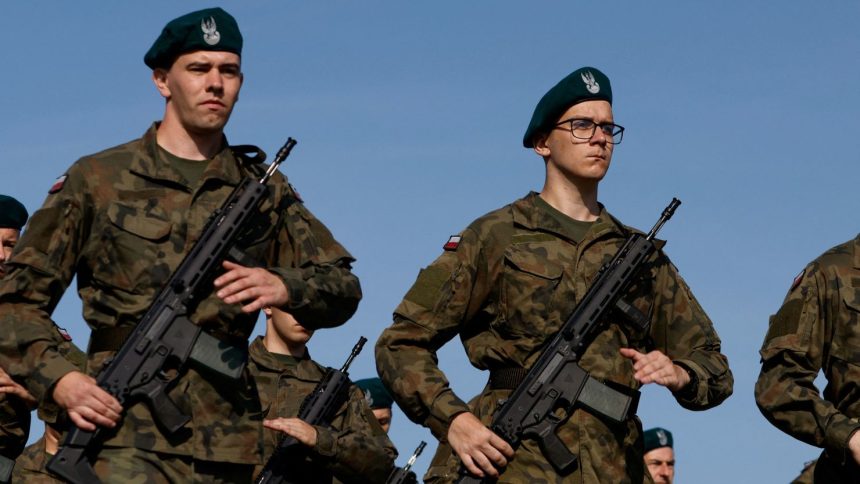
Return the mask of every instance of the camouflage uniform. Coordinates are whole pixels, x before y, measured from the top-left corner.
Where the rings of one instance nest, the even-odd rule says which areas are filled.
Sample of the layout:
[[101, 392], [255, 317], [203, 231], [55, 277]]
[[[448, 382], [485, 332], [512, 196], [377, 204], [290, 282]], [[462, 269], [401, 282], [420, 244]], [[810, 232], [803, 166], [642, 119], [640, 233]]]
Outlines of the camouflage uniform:
[[[200, 234], [205, 223], [245, 175], [259, 177], [265, 166], [224, 144], [221, 151], [209, 162], [199, 182], [190, 182], [170, 165], [156, 142], [157, 122], [140, 139], [78, 160], [54, 186], [43, 207], [33, 217], [10, 262], [11, 273], [0, 282], [0, 364], [23, 383], [40, 402], [50, 402], [54, 383], [76, 367], [56, 350], [62, 341], [49, 317], [74, 275], [83, 304], [83, 316], [94, 333], [88, 349], [87, 373], [95, 376], [120, 345], [92, 345], [134, 327]], [[302, 323], [330, 327], [344, 323], [356, 309], [361, 293], [357, 278], [350, 271], [351, 256], [303, 205], [282, 175], [276, 174], [269, 182], [272, 194], [262, 207], [263, 219], [242, 245], [246, 253], [283, 279], [290, 296], [285, 308]], [[155, 424], [145, 404], [138, 403], [125, 410], [123, 424], [114, 431], [106, 431], [106, 447], [136, 448], [208, 461], [259, 464], [261, 428], [259, 401], [247, 372], [236, 382], [205, 376], [192, 366], [170, 387], [169, 396], [192, 421], [173, 435], [165, 435]], [[243, 314], [239, 305], [225, 304], [212, 293], [201, 301], [190, 319], [216, 338], [244, 348], [259, 314]]]
[[[756, 401], [764, 416], [775, 426], [799, 440], [825, 449], [815, 465], [815, 482], [856, 482], [860, 469], [854, 462], [847, 445], [851, 435], [860, 428], [860, 234], [856, 239], [834, 247], [809, 264], [795, 281], [780, 309], [770, 320], [768, 332], [761, 350], [762, 368], [755, 389]], [[828, 382], [822, 397], [813, 382], [822, 369]]]
[[[537, 358], [544, 343], [568, 317], [604, 263], [610, 260], [630, 232], [602, 208], [599, 216], [579, 243], [569, 238], [557, 219], [536, 205], [536, 192], [526, 197], [478, 219], [462, 232], [458, 248], [444, 252], [436, 261], [424, 269], [395, 312], [393, 325], [384, 331], [376, 346], [378, 371], [409, 418], [428, 427], [441, 442], [425, 479], [429, 482], [445, 482], [454, 479], [460, 463], [445, 441], [450, 420], [461, 412], [471, 411], [488, 425], [500, 401], [509, 395], [511, 390], [492, 390], [488, 387], [467, 405], [455, 395], [436, 363], [436, 350], [459, 333], [472, 365], [480, 369], [529, 368]], [[619, 354], [619, 348], [631, 347], [641, 351], [659, 350], [693, 373], [697, 381], [674, 396], [683, 407], [698, 410], [718, 405], [731, 393], [733, 379], [712, 324], [662, 251], [634, 283], [625, 299], [651, 318], [650, 333], [639, 332], [622, 320], [611, 320], [581, 357], [580, 365], [596, 377], [638, 389], [630, 361]], [[647, 478], [643, 460], [641, 423], [635, 417], [622, 424], [611, 424], [582, 409], [576, 409], [558, 435], [579, 458], [579, 465], [570, 475], [558, 476], [532, 440], [525, 440], [501, 477], [504, 482], [641, 482]]]
[[[350, 391], [350, 399], [337, 413], [330, 427], [317, 426], [317, 443], [312, 452], [307, 452], [301, 463], [291, 467], [290, 482], [315, 483], [350, 482], [380, 483], [385, 481], [394, 464], [397, 451], [373, 415], [361, 390], [352, 384]], [[313, 361], [307, 353], [305, 357], [297, 360], [297, 367], [289, 366], [267, 350], [263, 344], [261, 336], [250, 345], [250, 368], [255, 379], [266, 419], [296, 417], [305, 398], [310, 395], [325, 375], [326, 369]], [[270, 429], [264, 429], [264, 454], [268, 460], [284, 433]]]

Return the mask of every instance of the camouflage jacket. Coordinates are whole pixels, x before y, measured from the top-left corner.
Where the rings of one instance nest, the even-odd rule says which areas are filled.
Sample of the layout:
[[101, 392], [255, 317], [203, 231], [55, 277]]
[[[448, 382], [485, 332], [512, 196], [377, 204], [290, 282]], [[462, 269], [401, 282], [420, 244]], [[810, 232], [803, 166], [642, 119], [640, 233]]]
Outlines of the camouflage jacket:
[[[226, 146], [210, 161], [200, 180], [192, 184], [166, 161], [156, 142], [156, 123], [139, 139], [78, 160], [54, 186], [41, 209], [34, 214], [9, 263], [11, 271], [0, 283], [0, 364], [16, 377], [43, 403], [50, 403], [53, 384], [76, 366], [56, 350], [62, 342], [50, 315], [75, 275], [84, 318], [94, 333], [116, 327], [134, 327], [198, 236], [207, 220], [245, 175], [258, 177], [266, 167]], [[322, 322], [321, 326], [335, 326], [349, 319], [361, 296], [358, 280], [350, 271], [351, 256], [303, 205], [282, 175], [276, 174], [269, 182], [272, 194], [260, 209], [266, 223], [257, 224], [243, 248], [247, 254], [281, 277], [290, 293], [287, 309], [302, 323]], [[105, 445], [140, 448], [222, 462], [259, 463], [260, 451], [259, 402], [247, 375], [239, 382], [215, 382], [189, 368], [170, 389], [169, 395], [192, 420], [185, 428], [168, 437], [156, 427], [145, 404], [139, 402], [127, 409], [122, 425], [108, 439]], [[258, 315], [241, 313], [240, 305], [226, 305], [212, 293], [200, 302], [190, 319], [221, 340], [245, 347]], [[96, 375], [114, 351], [88, 351], [87, 374]]]
[[[827, 471], [823, 467], [852, 460], [847, 444], [852, 433], [860, 429], [860, 235], [855, 239], [830, 249], [808, 265], [796, 279], [778, 312], [770, 318], [769, 328], [761, 350], [762, 368], [755, 389], [756, 401], [763, 415], [775, 426], [794, 437], [811, 445], [824, 448], [826, 453], [816, 466], [816, 473]], [[822, 396], [813, 382], [821, 370], [828, 382]]]
[[[393, 325], [384, 331], [376, 346], [377, 365], [380, 375], [405, 413], [413, 420], [428, 427], [442, 443], [425, 479], [451, 480], [459, 464], [444, 441], [450, 421], [455, 415], [470, 410], [489, 425], [498, 401], [508, 396], [511, 391], [486, 389], [468, 405], [455, 395], [436, 363], [436, 350], [458, 334], [473, 365], [479, 369], [528, 368], [537, 359], [544, 344], [569, 316], [601, 268], [622, 245], [630, 231], [603, 210], [579, 244], [568, 238], [557, 220], [535, 205], [536, 192], [526, 197], [480, 218], [462, 232], [458, 248], [446, 251], [421, 273], [395, 312]], [[659, 350], [696, 374], [698, 383], [675, 396], [679, 403], [689, 409], [706, 409], [720, 403], [731, 394], [733, 379], [725, 357], [720, 352], [720, 342], [712, 324], [662, 250], [633, 284], [626, 299], [651, 318], [650, 333], [639, 332], [624, 321], [609, 321], [581, 357], [580, 365], [595, 377], [638, 389], [630, 361], [620, 355], [619, 348], [630, 347], [643, 351]], [[637, 418], [613, 427], [583, 409], [576, 409], [558, 434], [581, 461], [573, 476], [557, 476], [558, 482], [641, 482], [643, 478], [641, 428]], [[525, 440], [502, 477], [513, 482], [547, 478], [556, 475], [533, 441]]]
[[[307, 452], [302, 465], [292, 466], [290, 482], [327, 483], [337, 482], [378, 483], [384, 482], [394, 465], [397, 451], [373, 415], [361, 390], [352, 384], [350, 391], [350, 398], [337, 413], [330, 427], [317, 425], [317, 443], [312, 452]], [[261, 337], [257, 337], [250, 346], [251, 366], [262, 404], [265, 418], [272, 419], [279, 417], [298, 417], [303, 400], [313, 391], [325, 375], [326, 369], [313, 361], [307, 353], [294, 368], [287, 366], [265, 348]], [[270, 457], [284, 433], [264, 429], [264, 461]]]

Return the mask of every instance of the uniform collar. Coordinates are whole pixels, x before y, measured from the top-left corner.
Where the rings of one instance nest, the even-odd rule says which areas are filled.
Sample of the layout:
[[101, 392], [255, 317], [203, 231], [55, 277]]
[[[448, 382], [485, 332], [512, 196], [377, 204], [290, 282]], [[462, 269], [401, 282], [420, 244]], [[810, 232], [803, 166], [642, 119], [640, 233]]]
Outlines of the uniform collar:
[[[130, 167], [131, 171], [147, 178], [172, 182], [191, 189], [184, 177], [160, 156], [156, 136], [159, 122], [154, 122], [141, 139], [142, 148], [135, 157]], [[222, 149], [209, 163], [202, 177], [201, 184], [210, 178], [216, 178], [230, 185], [238, 185], [242, 178], [242, 174], [238, 165], [238, 161], [229, 147], [225, 136], [222, 142]]]
[[[531, 230], [545, 230], [566, 238], [564, 231], [557, 220], [536, 205], [536, 198], [540, 195], [532, 191], [523, 198], [514, 202], [512, 210], [514, 223]], [[605, 236], [614, 235], [625, 237], [629, 234], [629, 230], [609, 213], [602, 204], [599, 204], [600, 210], [598, 217], [588, 232], [585, 238], [591, 240], [601, 238]]]
[[287, 367], [275, 357], [275, 355], [267, 350], [264, 345], [262, 336], [258, 336], [251, 344], [249, 348], [249, 356], [258, 366], [270, 371], [281, 373], [288, 372], [297, 379], [312, 382], [317, 382], [321, 380], [324, 375], [323, 369], [311, 360], [309, 353], [307, 349], [303, 358], [299, 358], [298, 364], [295, 369]]

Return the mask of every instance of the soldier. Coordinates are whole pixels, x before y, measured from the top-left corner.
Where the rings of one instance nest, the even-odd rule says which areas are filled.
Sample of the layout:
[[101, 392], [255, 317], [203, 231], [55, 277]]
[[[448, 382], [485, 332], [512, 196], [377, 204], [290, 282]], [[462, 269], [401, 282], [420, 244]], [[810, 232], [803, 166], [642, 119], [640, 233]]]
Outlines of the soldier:
[[368, 378], [356, 381], [355, 383], [358, 388], [362, 390], [375, 418], [386, 433], [390, 430], [392, 418], [392, 410], [393, 400], [391, 396], [384, 386], [379, 378]]
[[[607, 172], [615, 145], [621, 141], [624, 128], [614, 123], [610, 80], [596, 68], [586, 67], [574, 71], [546, 93], [537, 106], [522, 143], [544, 159], [546, 176], [543, 189], [482, 217], [448, 240], [440, 257], [419, 273], [418, 278], [395, 311], [393, 325], [384, 331], [376, 346], [378, 372], [400, 407], [413, 420], [428, 427], [441, 442], [425, 479], [429, 482], [448, 482], [456, 477], [461, 464], [473, 475], [496, 477], [505, 466], [505, 482], [640, 482], [647, 477], [643, 464], [641, 424], [631, 413], [623, 424], [608, 423], [585, 408], [577, 408], [559, 430], [559, 437], [578, 458], [578, 465], [566, 475], [558, 475], [534, 441], [526, 439], [514, 454], [508, 443], [487, 428], [498, 405], [517, 386], [540, 353], [543, 344], [569, 316], [602, 265], [610, 260], [633, 230], [619, 223], [598, 201], [598, 184]], [[733, 379], [713, 325], [665, 254], [659, 251], [624, 298], [650, 318], [650, 332], [635, 329], [621, 317], [610, 320], [585, 351], [579, 363], [594, 379], [633, 394], [643, 384], [656, 383], [669, 389], [682, 407], [699, 410], [716, 406], [731, 394]], [[482, 393], [468, 404], [455, 395], [436, 362], [436, 351], [458, 333], [474, 367], [490, 370], [490, 381]]]
[[[32, 395], [0, 368], [0, 482], [8, 481], [15, 460], [22, 451], [28, 438], [31, 418], [30, 413], [37, 403]], [[5, 273], [6, 265], [19, 239], [21, 230], [26, 223], [28, 216], [26, 208], [15, 198], [5, 195], [0, 195], [0, 279]]]
[[289, 482], [313, 483], [354, 482], [380, 483], [385, 481], [397, 455], [396, 450], [375, 418], [359, 388], [351, 385], [349, 399], [337, 413], [330, 426], [310, 425], [297, 417], [303, 402], [325, 376], [326, 369], [312, 360], [305, 345], [314, 334], [303, 321], [301, 325], [291, 314], [272, 308], [266, 308], [266, 334], [253, 341], [250, 347], [251, 370], [256, 382], [265, 414], [264, 453], [267, 460], [284, 434], [290, 435], [307, 447], [308, 451], [299, 456], [291, 456], [296, 462], [290, 466]]
[[670, 484], [674, 481], [675, 467], [675, 457], [673, 447], [673, 438], [671, 432], [665, 429], [657, 427], [644, 431], [644, 456], [645, 464], [655, 484]]
[[[762, 368], [755, 389], [756, 401], [763, 415], [777, 428], [806, 443], [824, 449], [812, 468], [808, 465], [797, 482], [808, 482], [808, 477], [813, 474], [815, 483], [856, 483], [860, 472], [860, 347], [860, 235], [855, 239], [832, 248], [807, 265], [794, 280], [779, 311], [769, 319], [769, 327], [761, 351]], [[815, 384], [815, 379], [822, 370], [828, 383], [822, 396]]]
[[20, 236], [20, 232], [26, 223], [28, 217], [28, 213], [25, 207], [17, 200], [10, 196], [4, 195], [0, 195], [0, 278], [4, 275], [6, 271], [5, 265], [11, 256]]
[[[67, 412], [73, 423], [83, 430], [106, 429], [95, 467], [98, 476], [116, 481], [142, 476], [152, 481], [247, 481], [261, 460], [261, 407], [247, 370], [237, 381], [215, 376], [205, 367], [185, 367], [169, 388], [168, 396], [191, 421], [172, 435], [157, 426], [148, 407], [140, 401], [125, 409], [93, 379], [128, 336], [197, 238], [208, 219], [246, 175], [259, 180], [265, 170], [256, 147], [230, 147], [223, 132], [244, 81], [241, 66], [242, 37], [235, 19], [219, 7], [190, 13], [168, 23], [144, 57], [156, 88], [166, 101], [164, 116], [139, 139], [78, 160], [52, 185], [45, 204], [33, 217], [9, 265], [10, 273], [0, 284], [0, 363], [43, 404], [54, 401]], [[307, 324], [337, 327], [354, 313], [361, 295], [357, 278], [351, 272], [352, 257], [307, 209], [280, 173], [269, 180], [270, 194], [260, 209], [266, 223], [255, 224], [240, 248], [261, 266], [252, 268], [225, 261], [224, 272], [215, 279], [213, 293], [202, 298], [189, 318], [222, 344], [223, 355], [244, 354], [259, 311], [263, 306], [283, 307]], [[82, 372], [56, 349], [62, 341], [49, 316], [75, 275], [86, 321], [92, 330], [86, 372]]]

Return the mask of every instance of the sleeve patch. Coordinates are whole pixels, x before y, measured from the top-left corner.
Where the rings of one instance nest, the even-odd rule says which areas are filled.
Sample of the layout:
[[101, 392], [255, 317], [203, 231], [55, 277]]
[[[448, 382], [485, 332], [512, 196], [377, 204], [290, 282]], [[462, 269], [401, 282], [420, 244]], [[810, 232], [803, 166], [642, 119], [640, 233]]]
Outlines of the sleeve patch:
[[792, 292], [801, 282], [802, 281], [805, 274], [806, 269], [803, 269], [794, 279], [791, 286], [788, 292]]
[[766, 342], [778, 337], [798, 333], [800, 318], [803, 307], [802, 300], [796, 299], [785, 303], [775, 315], [771, 317], [768, 331], [765, 340]]
[[420, 272], [416, 282], [405, 296], [404, 299], [412, 302], [427, 309], [432, 309], [435, 305], [436, 301], [441, 297], [441, 290], [446, 281], [450, 278], [451, 274], [443, 268], [436, 266], [429, 266]]
[[447, 251], [456, 251], [459, 246], [462, 237], [458, 235], [453, 235], [449, 237], [447, 242], [443, 245], [443, 249]]
[[67, 178], [67, 175], [63, 175], [58, 177], [53, 184], [49, 190], [49, 194], [54, 194], [61, 191]]

